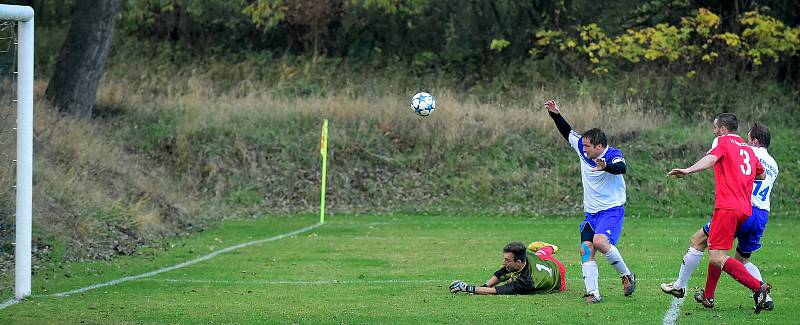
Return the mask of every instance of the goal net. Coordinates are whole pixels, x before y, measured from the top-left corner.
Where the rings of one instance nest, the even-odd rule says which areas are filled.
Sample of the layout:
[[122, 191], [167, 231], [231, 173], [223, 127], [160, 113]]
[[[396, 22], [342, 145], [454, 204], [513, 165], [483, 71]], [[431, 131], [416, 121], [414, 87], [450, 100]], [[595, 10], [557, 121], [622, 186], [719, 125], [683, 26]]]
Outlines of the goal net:
[[[16, 112], [16, 48], [16, 21], [0, 21], [0, 167], [0, 196], [0, 243], [0, 273], [5, 274], [12, 274], [10, 268], [14, 251], [14, 234], [13, 229], [15, 213], [15, 178], [16, 171], [14, 167], [16, 152], [16, 136], [15, 132]], [[7, 291], [4, 287], [2, 291]]]

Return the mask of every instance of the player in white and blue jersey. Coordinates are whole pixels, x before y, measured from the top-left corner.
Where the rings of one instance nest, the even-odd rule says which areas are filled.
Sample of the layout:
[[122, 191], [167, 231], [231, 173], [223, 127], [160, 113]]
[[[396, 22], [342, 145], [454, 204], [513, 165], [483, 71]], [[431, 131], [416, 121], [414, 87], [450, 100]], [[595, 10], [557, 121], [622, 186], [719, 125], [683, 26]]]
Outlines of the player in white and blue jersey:
[[624, 221], [624, 205], [626, 201], [626, 188], [623, 176], [626, 172], [627, 168], [623, 154], [619, 149], [608, 146], [606, 136], [600, 129], [594, 128], [580, 134], [574, 131], [562, 116], [556, 102], [552, 99], [544, 104], [562, 136], [567, 139], [580, 159], [585, 219], [580, 225], [582, 270], [586, 291], [585, 295], [587, 303], [597, 303], [601, 301], [598, 283], [598, 268], [595, 258], [595, 251], [600, 251], [612, 267], [619, 272], [622, 282], [625, 296], [630, 296], [635, 290], [635, 276], [629, 269], [615, 246], [621, 234]]
[[[771, 135], [768, 128], [756, 123], [750, 129], [748, 133], [748, 143], [752, 148], [765, 170], [766, 178], [762, 180], [755, 180], [751, 196], [752, 214], [743, 224], [739, 225], [736, 231], [737, 244], [735, 258], [744, 264], [746, 269], [759, 281], [763, 281], [759, 269], [749, 260], [753, 252], [761, 248], [761, 239], [767, 223], [770, 209], [770, 195], [779, 172], [778, 166], [774, 159], [769, 155], [768, 150], [771, 140]], [[692, 236], [691, 244], [684, 257], [679, 273], [678, 279], [674, 282], [661, 284], [662, 291], [679, 298], [684, 297], [689, 278], [699, 263], [708, 245], [708, 236], [712, 223], [708, 222]], [[763, 310], [774, 310], [774, 303], [768, 295]]]

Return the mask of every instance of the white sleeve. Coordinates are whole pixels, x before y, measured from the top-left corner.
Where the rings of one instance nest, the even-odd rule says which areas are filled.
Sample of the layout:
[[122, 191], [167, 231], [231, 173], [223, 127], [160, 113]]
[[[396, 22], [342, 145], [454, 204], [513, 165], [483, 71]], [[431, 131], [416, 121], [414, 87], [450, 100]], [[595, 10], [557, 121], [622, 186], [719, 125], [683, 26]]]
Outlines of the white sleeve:
[[718, 143], [718, 137], [716, 137], [713, 141], [711, 147], [707, 152], [707, 154], [711, 154], [711, 151], [717, 147]]
[[573, 130], [571, 130], [568, 137], [568, 142], [569, 140], [570, 145], [574, 150], [580, 154], [582, 152], [582, 148], [579, 147], [579, 141], [582, 137], [582, 135]]

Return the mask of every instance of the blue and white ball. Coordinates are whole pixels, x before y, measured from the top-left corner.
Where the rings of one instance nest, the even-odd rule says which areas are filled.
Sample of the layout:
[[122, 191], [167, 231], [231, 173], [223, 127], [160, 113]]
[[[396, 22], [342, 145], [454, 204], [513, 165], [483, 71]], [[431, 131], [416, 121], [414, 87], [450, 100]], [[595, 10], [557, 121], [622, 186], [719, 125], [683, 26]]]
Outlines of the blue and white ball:
[[425, 117], [430, 115], [435, 109], [435, 101], [432, 95], [426, 92], [421, 92], [413, 95], [411, 102], [411, 106], [414, 111], [417, 115]]

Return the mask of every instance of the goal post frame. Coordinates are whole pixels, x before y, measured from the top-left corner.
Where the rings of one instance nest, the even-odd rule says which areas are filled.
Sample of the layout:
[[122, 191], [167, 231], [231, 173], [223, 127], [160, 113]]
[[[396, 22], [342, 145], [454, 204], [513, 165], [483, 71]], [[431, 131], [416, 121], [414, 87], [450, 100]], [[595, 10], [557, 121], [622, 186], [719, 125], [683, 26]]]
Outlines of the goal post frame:
[[16, 207], [15, 252], [15, 299], [21, 299], [31, 294], [32, 222], [32, 186], [33, 152], [33, 85], [34, 47], [34, 11], [30, 6], [7, 5], [0, 5], [0, 20], [12, 20], [18, 22], [17, 71], [17, 115], [16, 128], [17, 132], [16, 161]]

